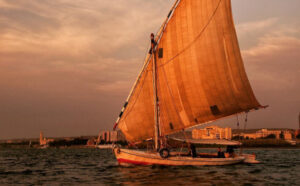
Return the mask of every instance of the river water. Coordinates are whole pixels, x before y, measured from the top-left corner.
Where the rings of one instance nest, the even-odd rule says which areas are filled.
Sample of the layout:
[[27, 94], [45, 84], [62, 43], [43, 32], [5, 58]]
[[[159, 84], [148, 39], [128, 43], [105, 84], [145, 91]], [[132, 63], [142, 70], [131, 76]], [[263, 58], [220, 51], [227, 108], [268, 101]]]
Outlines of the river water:
[[[217, 167], [155, 167], [151, 166], [141, 167], [122, 167], [118, 166], [111, 150], [89, 149], [26, 149], [6, 150], [0, 149], [0, 185], [15, 185], [19, 184], [24, 185], [170, 185], [262, 185], [300, 185], [300, 149], [253, 149], [243, 150], [249, 153], [256, 153], [262, 164], [252, 165], [247, 165], [243, 164]], [[211, 151], [216, 149], [206, 150]]]

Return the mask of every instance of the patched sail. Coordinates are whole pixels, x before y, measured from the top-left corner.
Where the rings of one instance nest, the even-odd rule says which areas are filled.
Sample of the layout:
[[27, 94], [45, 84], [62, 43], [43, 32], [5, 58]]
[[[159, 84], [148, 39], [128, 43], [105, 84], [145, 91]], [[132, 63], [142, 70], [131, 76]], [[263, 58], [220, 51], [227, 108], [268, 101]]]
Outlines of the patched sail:
[[[157, 62], [157, 85], [159, 104], [160, 126], [161, 134], [166, 135], [174, 133], [186, 128], [215, 120], [238, 113], [247, 111], [261, 107], [254, 95], [247, 77], [243, 64], [232, 17], [230, 0], [181, 0], [177, 6], [166, 26], [156, 48], [157, 54], [156, 58]], [[152, 75], [152, 60], [150, 60], [143, 71], [122, 116], [119, 121], [119, 127], [125, 135], [128, 141], [134, 142], [154, 137], [154, 113]]]

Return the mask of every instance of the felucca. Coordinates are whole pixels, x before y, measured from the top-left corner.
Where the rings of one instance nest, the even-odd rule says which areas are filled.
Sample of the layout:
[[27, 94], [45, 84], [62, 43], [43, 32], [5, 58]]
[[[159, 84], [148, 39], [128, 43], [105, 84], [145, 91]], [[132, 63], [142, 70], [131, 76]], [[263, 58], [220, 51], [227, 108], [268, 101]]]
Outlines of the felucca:
[[125, 149], [115, 146], [114, 151], [116, 158], [120, 164], [151, 165], [192, 165], [196, 166], [203, 165], [227, 165], [243, 162], [247, 157], [238, 155], [225, 158], [207, 157], [200, 153], [192, 156], [181, 153], [171, 152], [165, 140], [167, 136], [184, 130], [188, 128], [207, 123], [230, 116], [263, 108], [258, 102], [255, 97], [245, 71], [239, 47], [233, 20], [230, 0], [177, 0], [174, 4], [156, 36], [152, 35], [150, 51], [147, 55], [142, 69], [115, 124], [114, 129], [119, 128], [124, 134], [128, 143], [136, 143], [151, 139], [155, 142], [153, 151], [144, 151], [129, 149]]

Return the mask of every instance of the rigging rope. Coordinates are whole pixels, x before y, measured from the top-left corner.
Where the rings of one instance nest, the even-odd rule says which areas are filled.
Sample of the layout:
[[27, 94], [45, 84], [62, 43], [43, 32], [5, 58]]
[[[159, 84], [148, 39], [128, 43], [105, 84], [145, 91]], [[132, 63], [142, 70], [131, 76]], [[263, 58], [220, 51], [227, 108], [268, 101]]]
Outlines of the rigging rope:
[[239, 121], [238, 114], [236, 114], [237, 123], [238, 135], [238, 140], [240, 140], [240, 137], [241, 133], [239, 129], [240, 129], [240, 125]]
[[244, 134], [247, 126], [248, 118], [248, 112], [244, 112], [246, 113], [244, 127]]
[[237, 121], [237, 128], [239, 129], [240, 124], [239, 121], [238, 114], [236, 115]]
[[[244, 135], [246, 130], [248, 119], [248, 111], [244, 112], [246, 113], [244, 127]], [[243, 147], [242, 145], [240, 152], [241, 155], [243, 152]]]

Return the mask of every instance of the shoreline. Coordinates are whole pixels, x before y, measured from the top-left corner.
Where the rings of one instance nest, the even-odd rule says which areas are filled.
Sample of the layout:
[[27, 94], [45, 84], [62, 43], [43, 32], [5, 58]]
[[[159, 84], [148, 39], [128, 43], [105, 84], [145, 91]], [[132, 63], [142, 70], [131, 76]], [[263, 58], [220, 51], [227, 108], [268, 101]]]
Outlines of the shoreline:
[[[31, 150], [35, 150], [39, 149], [41, 150], [58, 149], [62, 149], [60, 150], [67, 149], [95, 149], [104, 150], [93, 146], [86, 146], [82, 145], [78, 146], [70, 146], [64, 147], [66, 146], [54, 147], [49, 147], [45, 148], [37, 147], [31, 147], [20, 145], [5, 146], [5, 147], [0, 145], [0, 150], [12, 149], [13, 150], [22, 149]], [[300, 149], [300, 146], [298, 145], [294, 146], [277, 146], [279, 147], [273, 146], [267, 146], [249, 147], [241, 147], [238, 149], [248, 149], [246, 150], [255, 149], [263, 149], [267, 150], [278, 149], [295, 150]], [[220, 146], [198, 146], [197, 149], [215, 149], [219, 147]], [[220, 148], [225, 148], [225, 146], [224, 146]], [[105, 150], [107, 150], [106, 148]]]

